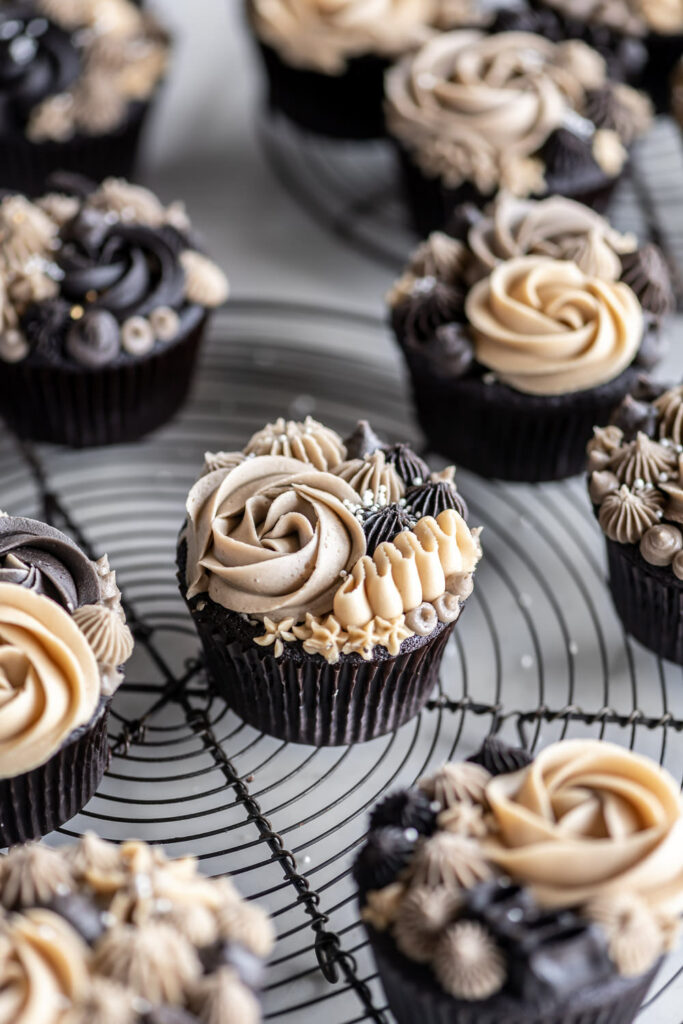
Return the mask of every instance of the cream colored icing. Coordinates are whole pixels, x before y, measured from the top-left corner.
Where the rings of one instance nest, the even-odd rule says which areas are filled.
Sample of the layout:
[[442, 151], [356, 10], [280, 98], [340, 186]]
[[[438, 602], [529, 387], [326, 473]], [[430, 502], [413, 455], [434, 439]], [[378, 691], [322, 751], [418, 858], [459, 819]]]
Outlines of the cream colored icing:
[[625, 33], [636, 35], [643, 35], [649, 30], [664, 34], [675, 34], [683, 31], [683, 0], [548, 0], [553, 6], [574, 18], [593, 21]]
[[397, 914], [402, 905], [405, 890], [403, 884], [396, 882], [377, 890], [367, 891], [365, 904], [361, 909], [361, 917], [363, 921], [369, 924], [378, 931], [385, 931], [394, 923]]
[[421, 839], [417, 846], [409, 868], [409, 880], [411, 886], [434, 888], [442, 885], [456, 892], [460, 889], [469, 888], [492, 877], [493, 871], [478, 842], [470, 838], [460, 836], [450, 832], [438, 831], [430, 837]]
[[408, 957], [418, 963], [429, 963], [433, 958], [440, 935], [452, 919], [456, 916], [461, 904], [461, 899], [457, 891], [441, 886], [434, 888], [423, 886], [412, 886], [404, 893], [396, 911], [393, 936], [397, 946]]
[[609, 742], [589, 740], [566, 740], [544, 749], [526, 769], [492, 778], [485, 792], [498, 830], [483, 846], [486, 856], [512, 879], [532, 887], [536, 898], [545, 906], [556, 907], [584, 904], [599, 895], [632, 892], [664, 912], [683, 912], [683, 803], [678, 786], [670, 775], [650, 760]]
[[480, 922], [464, 920], [455, 923], [445, 930], [438, 940], [432, 962], [433, 970], [443, 989], [456, 998], [469, 1001], [480, 1001], [495, 995], [504, 985], [507, 975], [506, 959], [488, 930]]
[[570, 111], [581, 107], [586, 90], [602, 84], [606, 73], [603, 59], [578, 40], [557, 45], [531, 33], [510, 32], [487, 36], [475, 31], [459, 31], [443, 34], [427, 42], [415, 55], [406, 57], [389, 71], [386, 78], [387, 120], [390, 131], [409, 149], [424, 172], [453, 188], [471, 180], [484, 195], [502, 186], [517, 194], [526, 195], [544, 190], [543, 166], [535, 156], [553, 131], [562, 125]]
[[229, 1024], [233, 1021], [237, 1024], [260, 1024], [261, 1018], [261, 1008], [257, 997], [240, 980], [236, 972], [228, 967], [224, 967], [199, 979], [192, 987], [190, 1001], [191, 1008], [198, 1014], [202, 1024]]
[[219, 931], [222, 938], [242, 945], [258, 957], [265, 959], [272, 951], [275, 940], [275, 929], [270, 919], [261, 908], [236, 897], [232, 899], [223, 899], [217, 911]]
[[346, 449], [339, 435], [308, 415], [303, 422], [287, 421], [281, 417], [254, 434], [244, 449], [246, 455], [261, 455], [283, 456], [310, 464], [316, 469], [322, 471], [335, 471], [346, 458]]
[[250, 6], [253, 24], [259, 37], [278, 52], [286, 62], [296, 67], [311, 69], [333, 75], [343, 73], [350, 58], [366, 54], [394, 57], [420, 44], [431, 34], [429, 26], [439, 12], [440, 0], [251, 0]]
[[49, 903], [56, 894], [66, 892], [73, 888], [73, 877], [67, 860], [56, 851], [46, 846], [33, 843], [14, 847], [0, 862], [0, 901], [4, 907], [11, 910]]
[[188, 302], [196, 303], [207, 308], [215, 308], [223, 304], [229, 296], [229, 282], [222, 270], [211, 260], [203, 254], [193, 250], [185, 250], [180, 255], [180, 262], [185, 273], [185, 296]]
[[643, 336], [643, 313], [637, 298], [627, 285], [588, 277], [573, 263], [540, 256], [528, 256], [510, 260], [497, 266], [488, 277], [474, 285], [466, 299], [466, 314], [474, 333], [476, 357], [505, 383], [519, 391], [532, 394], [551, 395], [589, 389], [614, 379], [634, 361]]
[[376, 504], [381, 506], [398, 501], [405, 493], [405, 485], [391, 464], [387, 463], [384, 452], [377, 450], [364, 458], [350, 460], [335, 467], [335, 475], [347, 481], [360, 497], [363, 505], [368, 506]]
[[643, 432], [639, 431], [635, 440], [622, 445], [614, 453], [605, 467], [612, 471], [620, 482], [632, 487], [636, 481], [655, 484], [676, 475], [677, 459], [675, 451], [652, 440]]
[[491, 777], [490, 773], [480, 765], [470, 762], [461, 762], [457, 763], [445, 763], [435, 774], [419, 780], [419, 787], [431, 800], [435, 801], [445, 810], [462, 803], [484, 804], [486, 787]]
[[0, 585], [0, 778], [16, 776], [41, 765], [55, 753], [73, 730], [88, 722], [94, 714], [100, 695], [100, 678], [94, 655], [83, 634], [67, 612], [50, 599], [11, 583]]
[[645, 490], [631, 491], [626, 485], [622, 485], [619, 490], [608, 493], [601, 504], [599, 514], [599, 523], [607, 537], [618, 543], [633, 544], [638, 542], [647, 529], [656, 524], [660, 520], [663, 500], [656, 490]]
[[103, 605], [83, 605], [74, 612], [73, 619], [84, 634], [98, 663], [106, 669], [118, 668], [128, 660], [133, 652], [134, 642], [130, 630], [119, 614]]
[[233, 469], [215, 471], [200, 478], [191, 491], [187, 502], [188, 524], [188, 598], [206, 591], [211, 599], [234, 611], [268, 616], [274, 621], [292, 617], [302, 620], [306, 613], [329, 612], [341, 573], [350, 570], [365, 552], [366, 544], [362, 528], [345, 503], [359, 505], [359, 495], [344, 481], [326, 472], [317, 471], [296, 460], [282, 456], [265, 456], [246, 460]]
[[480, 556], [478, 543], [462, 518], [454, 509], [441, 512], [437, 518], [423, 517], [412, 530], [399, 533], [392, 543], [381, 543], [372, 556], [364, 556], [355, 563], [350, 573], [334, 596], [334, 615], [343, 627], [362, 626], [375, 616], [390, 620], [416, 608], [424, 601], [432, 601], [444, 594], [447, 576], [456, 572], [472, 572]]
[[676, 444], [683, 444], [683, 386], [680, 385], [666, 391], [656, 399], [654, 403], [660, 417], [659, 430], [660, 438], [669, 438]]
[[201, 975], [202, 970], [198, 955], [188, 939], [167, 924], [151, 922], [138, 926], [118, 924], [109, 929], [98, 941], [95, 951], [93, 964], [94, 970], [129, 988], [152, 1004], [165, 1003], [172, 1005], [180, 1004], [190, 984]]
[[589, 920], [598, 924], [607, 939], [609, 956], [623, 977], [637, 977], [648, 971], [666, 948], [661, 917], [654, 913], [646, 901], [634, 894], [617, 892], [609, 895], [598, 896], [583, 908], [583, 913]]
[[29, 261], [36, 258], [46, 259], [50, 256], [58, 231], [58, 226], [46, 213], [35, 204], [23, 196], [14, 194], [6, 196], [0, 200], [0, 270], [6, 275], [22, 272]]

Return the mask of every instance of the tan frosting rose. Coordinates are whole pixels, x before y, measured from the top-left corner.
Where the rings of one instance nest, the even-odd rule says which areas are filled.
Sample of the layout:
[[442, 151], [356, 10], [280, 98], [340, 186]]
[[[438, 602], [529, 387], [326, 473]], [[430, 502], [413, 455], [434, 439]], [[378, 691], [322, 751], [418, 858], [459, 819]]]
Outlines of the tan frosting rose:
[[634, 361], [643, 336], [643, 313], [636, 296], [627, 285], [588, 277], [572, 262], [537, 256], [529, 256], [511, 260], [497, 266], [490, 275], [472, 288], [466, 300], [466, 315], [474, 331], [476, 358], [503, 381], [521, 392], [543, 395], [560, 394], [595, 387], [615, 378]]
[[439, 0], [251, 0], [252, 17], [256, 31], [261, 39], [276, 49], [288, 63], [299, 67], [310, 68], [330, 74], [342, 74], [349, 58], [369, 53], [394, 57], [424, 41], [430, 33], [429, 25], [438, 16]]
[[0, 777], [17, 776], [42, 764], [55, 752], [74, 729], [88, 722], [94, 713], [100, 696], [100, 676], [94, 655], [85, 637], [71, 617], [54, 601], [15, 584], [0, 584]]
[[343, 571], [348, 571], [367, 550], [363, 530], [348, 506], [360, 505], [360, 497], [347, 482], [329, 473], [318, 471], [295, 459], [279, 456], [250, 457], [233, 469], [221, 469], [204, 475], [193, 487], [188, 498], [187, 567], [188, 598], [207, 591], [211, 599], [233, 611], [268, 616], [276, 621], [287, 618], [303, 619], [306, 613], [318, 614], [330, 611]]
[[499, 832], [485, 844], [485, 854], [514, 880], [532, 886], [538, 900], [548, 906], [580, 905], [599, 895], [636, 893], [656, 908], [671, 913], [683, 912], [683, 804], [679, 789], [671, 776], [650, 760], [608, 742], [589, 740], [566, 740], [547, 747], [525, 770], [493, 778], [487, 785], [486, 796]]

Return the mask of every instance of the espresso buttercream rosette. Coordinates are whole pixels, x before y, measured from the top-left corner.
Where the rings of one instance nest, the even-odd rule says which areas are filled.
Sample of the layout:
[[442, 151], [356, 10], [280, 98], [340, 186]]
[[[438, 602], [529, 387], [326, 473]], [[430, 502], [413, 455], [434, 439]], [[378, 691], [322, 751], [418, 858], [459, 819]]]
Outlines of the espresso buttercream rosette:
[[584, 205], [560, 196], [542, 200], [519, 200], [503, 193], [483, 214], [472, 207], [460, 207], [451, 235], [436, 231], [417, 248], [409, 265], [388, 296], [392, 325], [408, 366], [418, 419], [432, 449], [484, 476], [529, 481], [563, 478], [583, 469], [584, 447], [595, 423], [605, 422], [644, 369], [654, 366], [665, 350], [659, 327], [674, 303], [669, 275], [662, 253], [652, 244], [639, 246], [635, 237], [615, 231], [606, 219]]
[[627, 631], [656, 653], [683, 665], [683, 387], [668, 387], [643, 379], [633, 394], [627, 396], [616, 410], [608, 426], [596, 427], [588, 448], [589, 491], [594, 510], [606, 539], [609, 587], [618, 613]]
[[55, 177], [53, 190], [34, 201], [15, 193], [0, 199], [0, 414], [18, 437], [81, 447], [133, 441], [163, 424], [178, 410], [187, 395], [209, 311], [225, 301], [229, 289], [224, 273], [199, 250], [182, 202], [164, 206], [151, 191], [117, 178], [107, 178], [100, 186], [68, 174]]
[[202, 877], [193, 857], [169, 859], [159, 847], [131, 840], [117, 845], [89, 833], [75, 843], [54, 849], [42, 844], [16, 846], [0, 863], [0, 924], [3, 954], [0, 964], [0, 1018], [4, 1024], [166, 1024], [261, 1024], [259, 990], [274, 938], [274, 928], [263, 910], [243, 900], [228, 877]]
[[281, 419], [255, 434], [242, 452], [208, 453], [204, 473], [191, 490], [178, 551], [179, 583], [198, 631], [213, 684], [240, 717], [262, 731], [294, 742], [331, 745], [367, 740], [397, 728], [420, 711], [435, 686], [443, 650], [472, 587], [472, 576], [480, 556], [479, 531], [468, 527], [451, 468], [437, 475], [406, 445], [384, 445], [363, 422], [345, 442], [335, 431], [309, 418], [302, 423]]
[[[397, 144], [408, 202], [417, 232], [421, 236], [447, 225], [456, 205], [469, 201], [481, 206], [503, 188], [522, 198], [560, 194], [603, 209], [627, 162], [629, 145], [650, 128], [651, 114], [648, 99], [625, 84], [609, 80], [605, 59], [581, 41], [554, 42], [532, 33], [504, 32], [487, 35], [473, 29], [442, 33], [399, 62], [387, 73], [385, 82], [387, 129]], [[613, 97], [623, 115], [608, 119], [597, 112], [596, 97]]]
[[121, 668], [132, 654], [133, 640], [126, 623], [114, 574], [105, 555], [94, 563], [62, 532], [36, 521], [0, 514], [0, 846], [40, 838], [74, 816], [94, 794], [108, 763], [107, 719], [109, 701], [122, 679]]
[[155, 17], [127, 0], [7, 0], [0, 5], [0, 188], [15, 189], [31, 195], [39, 195], [54, 171], [76, 171], [98, 181], [111, 175], [129, 176], [133, 169], [143, 125], [167, 66], [170, 46], [169, 38]]
[[355, 863], [361, 910], [390, 1007], [399, 1024], [521, 1024], [629, 1024], [634, 1020], [664, 956], [677, 946], [683, 904], [683, 805], [676, 781], [651, 760], [600, 740], [567, 740], [552, 745], [534, 757], [491, 737], [470, 761], [448, 764], [413, 788], [392, 793], [372, 810], [368, 838]]

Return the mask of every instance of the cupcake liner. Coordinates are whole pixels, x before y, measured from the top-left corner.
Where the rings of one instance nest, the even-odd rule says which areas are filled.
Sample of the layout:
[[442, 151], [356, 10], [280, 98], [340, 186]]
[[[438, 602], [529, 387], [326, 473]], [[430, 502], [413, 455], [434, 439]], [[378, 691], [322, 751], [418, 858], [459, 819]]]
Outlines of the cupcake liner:
[[616, 609], [625, 629], [644, 645], [662, 657], [683, 665], [683, 584], [673, 573], [670, 567], [657, 567], [649, 565], [641, 556], [637, 546], [620, 544], [606, 538], [607, 549], [609, 586]]
[[683, 55], [683, 33], [664, 35], [652, 33], [645, 40], [648, 57], [639, 85], [642, 90], [649, 94], [658, 112], [668, 112], [671, 108], [672, 77], [676, 66]]
[[23, 439], [65, 444], [76, 448], [134, 441], [166, 422], [182, 404], [190, 387], [195, 362], [207, 319], [205, 313], [197, 324], [188, 328], [184, 337], [159, 351], [131, 362], [97, 369], [33, 363], [31, 357], [19, 363], [2, 365], [0, 376], [0, 414], [17, 436]]
[[38, 839], [54, 830], [69, 820], [85, 806], [98, 788], [109, 761], [110, 756], [107, 731], [109, 701], [99, 708], [90, 724], [74, 732], [62, 747], [45, 764], [16, 777], [0, 779], [0, 846], [8, 846]]
[[633, 979], [616, 976], [601, 985], [581, 987], [572, 992], [570, 1003], [566, 1006], [537, 1008], [503, 992], [483, 1002], [475, 1003], [454, 999], [442, 990], [428, 968], [413, 963], [398, 951], [390, 938], [368, 927], [367, 931], [388, 1002], [398, 1024], [527, 1024], [632, 1024], [659, 968], [659, 963], [645, 975]]
[[481, 376], [442, 377], [420, 352], [405, 353], [409, 369], [417, 418], [432, 451], [484, 477], [523, 482], [535, 482], [562, 479], [579, 473], [585, 468], [585, 448], [595, 424], [608, 422], [614, 409], [635, 383], [640, 370], [632, 366], [612, 381], [592, 389], [562, 395], [542, 396], [523, 394], [497, 382], [486, 383]]
[[[480, 208], [490, 202], [495, 193], [484, 195], [471, 183], [467, 182], [456, 188], [447, 188], [440, 179], [425, 175], [408, 150], [397, 142], [396, 147], [404, 194], [409, 208], [411, 223], [419, 237], [424, 238], [433, 231], [447, 229], [456, 208], [463, 203], [472, 203]], [[598, 178], [593, 174], [587, 174], [582, 181], [577, 175], [567, 180], [556, 179], [550, 182], [546, 195], [559, 194], [583, 203], [600, 212], [604, 212], [619, 178], [608, 178], [602, 175]]]
[[338, 139], [361, 140], [378, 138], [385, 134], [383, 106], [384, 74], [389, 65], [388, 61], [373, 55], [351, 58], [343, 74], [331, 75], [290, 66], [283, 61], [275, 50], [264, 44], [258, 43], [268, 81], [268, 101], [271, 109], [282, 113], [292, 121], [311, 132]]
[[45, 192], [47, 179], [56, 171], [76, 172], [96, 182], [110, 176], [130, 178], [135, 164], [140, 138], [151, 103], [131, 103], [127, 120], [116, 131], [100, 136], [79, 135], [65, 142], [32, 142], [23, 135], [4, 136], [0, 140], [0, 189], [18, 191], [29, 196], [39, 196]]

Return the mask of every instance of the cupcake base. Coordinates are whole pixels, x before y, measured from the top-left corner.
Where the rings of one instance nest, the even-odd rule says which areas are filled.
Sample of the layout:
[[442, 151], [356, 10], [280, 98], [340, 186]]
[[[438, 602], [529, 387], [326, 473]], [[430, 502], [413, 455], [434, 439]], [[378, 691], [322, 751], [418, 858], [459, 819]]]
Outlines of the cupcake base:
[[537, 1008], [521, 999], [503, 992], [487, 1000], [476, 1003], [453, 999], [439, 986], [430, 970], [409, 960], [399, 952], [390, 937], [366, 926], [374, 956], [390, 1008], [399, 1024], [528, 1024], [632, 1024], [659, 968], [659, 963], [645, 975], [633, 979], [616, 976], [599, 985], [583, 987], [571, 992], [565, 1006]]
[[673, 573], [670, 567], [658, 567], [648, 564], [641, 556], [637, 545], [625, 545], [606, 539], [607, 546], [609, 587], [617, 611], [626, 631], [659, 656], [683, 665], [683, 583]]
[[523, 482], [536, 482], [562, 479], [579, 473], [585, 468], [585, 448], [595, 424], [607, 423], [615, 407], [632, 388], [640, 371], [632, 366], [614, 380], [593, 389], [556, 396], [541, 396], [522, 394], [498, 382], [486, 383], [482, 376], [441, 377], [420, 352], [406, 355], [409, 368], [417, 417], [431, 450], [484, 477]]
[[667, 112], [671, 110], [672, 77], [677, 64], [683, 54], [683, 33], [671, 35], [664, 35], [652, 33], [645, 39], [648, 57], [639, 85], [642, 90], [649, 94], [658, 112]]
[[197, 306], [192, 322], [187, 325], [184, 337], [145, 357], [116, 365], [96, 369], [34, 362], [31, 356], [19, 363], [2, 365], [0, 372], [0, 413], [9, 428], [21, 439], [58, 443], [78, 448], [134, 441], [165, 423], [183, 403], [188, 392], [207, 317]]
[[101, 705], [91, 723], [75, 731], [58, 752], [44, 764], [26, 773], [15, 777], [0, 779], [0, 847], [36, 840], [54, 830], [76, 815], [88, 802], [98, 788], [109, 762], [108, 725], [108, 702]]
[[384, 74], [390, 62], [371, 54], [351, 59], [342, 75], [331, 75], [290, 66], [283, 61], [275, 50], [264, 44], [259, 44], [268, 82], [268, 102], [271, 110], [278, 111], [303, 128], [314, 133], [336, 139], [363, 140], [379, 138], [385, 134], [383, 106]]
[[32, 142], [23, 135], [5, 136], [0, 141], [2, 156], [0, 163], [0, 189], [20, 192], [29, 196], [38, 196], [45, 193], [48, 178], [57, 171], [74, 172], [98, 182], [109, 176], [131, 178], [136, 160], [141, 135], [151, 103], [134, 103], [130, 108], [127, 120], [116, 131], [100, 136], [79, 135], [65, 142]]

